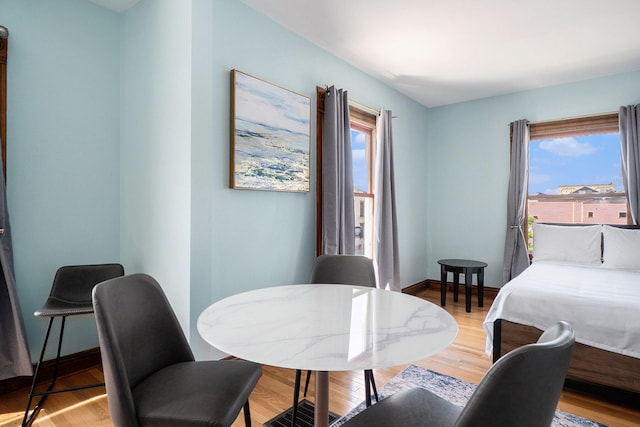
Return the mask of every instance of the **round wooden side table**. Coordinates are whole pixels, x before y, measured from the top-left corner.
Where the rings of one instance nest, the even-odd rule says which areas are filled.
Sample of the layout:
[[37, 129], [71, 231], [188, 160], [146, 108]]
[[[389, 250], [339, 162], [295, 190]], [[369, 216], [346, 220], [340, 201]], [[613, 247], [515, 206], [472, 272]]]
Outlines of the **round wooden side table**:
[[484, 274], [484, 268], [488, 266], [485, 262], [463, 259], [443, 259], [438, 261], [441, 267], [441, 306], [446, 306], [446, 291], [447, 273], [452, 271], [454, 278], [453, 287], [454, 297], [454, 301], [458, 301], [458, 293], [459, 277], [460, 273], [465, 274], [465, 294], [466, 312], [471, 312], [471, 297], [472, 275], [477, 274], [478, 292], [478, 306], [483, 308]]

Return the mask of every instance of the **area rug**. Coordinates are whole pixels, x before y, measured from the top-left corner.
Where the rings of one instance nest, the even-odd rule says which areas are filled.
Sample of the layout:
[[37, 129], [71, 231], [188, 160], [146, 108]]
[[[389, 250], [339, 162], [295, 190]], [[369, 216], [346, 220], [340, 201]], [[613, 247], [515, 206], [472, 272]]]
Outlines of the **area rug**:
[[[463, 406], [467, 401], [477, 386], [456, 378], [428, 370], [414, 365], [410, 365], [378, 390], [380, 399], [383, 399], [402, 390], [415, 387], [422, 387], [457, 405]], [[557, 410], [552, 425], [554, 427], [608, 427], [603, 424]], [[363, 402], [330, 426], [339, 427], [358, 413], [365, 409], [365, 403]]]

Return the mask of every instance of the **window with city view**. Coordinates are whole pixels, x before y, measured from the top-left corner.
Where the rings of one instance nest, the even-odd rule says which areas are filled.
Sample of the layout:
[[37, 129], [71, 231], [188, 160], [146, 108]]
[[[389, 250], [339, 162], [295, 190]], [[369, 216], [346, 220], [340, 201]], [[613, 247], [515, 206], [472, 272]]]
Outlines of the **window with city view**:
[[[532, 237], [530, 225], [533, 221], [551, 223], [580, 224], [627, 224], [627, 204], [622, 181], [620, 153], [620, 136], [617, 123], [617, 113], [589, 118], [576, 119], [540, 124], [544, 129], [536, 128], [536, 124], [532, 124], [530, 128], [529, 173], [526, 228], [531, 250]], [[583, 122], [590, 119], [591, 123], [585, 126]]]

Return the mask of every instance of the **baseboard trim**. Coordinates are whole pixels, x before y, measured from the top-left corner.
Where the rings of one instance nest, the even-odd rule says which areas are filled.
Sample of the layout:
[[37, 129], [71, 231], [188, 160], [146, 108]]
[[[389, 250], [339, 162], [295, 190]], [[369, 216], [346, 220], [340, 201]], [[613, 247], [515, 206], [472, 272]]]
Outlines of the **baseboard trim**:
[[[426, 279], [408, 286], [402, 289], [402, 292], [407, 294], [414, 295], [418, 294], [422, 290], [434, 289], [439, 291], [441, 284], [440, 280], [430, 279]], [[499, 292], [499, 288], [490, 287], [484, 286], [484, 297], [493, 301]], [[453, 282], [447, 282], [447, 292], [453, 292]], [[472, 285], [472, 294], [477, 296], [478, 290], [477, 285]], [[464, 292], [464, 288], [459, 288], [459, 291]], [[459, 284], [464, 287], [464, 283]]]
[[[493, 301], [498, 294], [499, 288], [490, 287], [484, 286], [484, 297]], [[429, 279], [425, 280], [428, 289], [433, 289], [440, 290], [441, 284], [440, 280]], [[447, 292], [453, 292], [453, 282], [447, 282]], [[474, 284], [472, 287], [472, 295], [477, 295], [478, 291], [478, 287]], [[464, 295], [464, 283], [460, 283], [459, 291]]]
[[[99, 346], [91, 349], [86, 350], [61, 357], [58, 372], [58, 376], [69, 375], [87, 369], [93, 368], [101, 365], [101, 360]], [[20, 376], [2, 380], [0, 380], [0, 395], [6, 394], [30, 387], [32, 382], [32, 376]], [[55, 359], [51, 359], [43, 362], [39, 375], [39, 382], [48, 382], [53, 378], [53, 374], [55, 363]]]
[[418, 282], [408, 286], [402, 289], [402, 293], [404, 293], [412, 295], [416, 295], [419, 291], [427, 289], [429, 289], [429, 285], [428, 280], [424, 280], [419, 282]]

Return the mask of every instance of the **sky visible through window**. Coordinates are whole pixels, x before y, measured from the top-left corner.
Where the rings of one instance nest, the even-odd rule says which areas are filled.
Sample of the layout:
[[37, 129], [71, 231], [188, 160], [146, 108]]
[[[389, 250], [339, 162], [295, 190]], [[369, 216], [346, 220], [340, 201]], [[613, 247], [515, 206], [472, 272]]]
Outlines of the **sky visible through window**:
[[558, 186], [575, 185], [614, 184], [616, 192], [623, 192], [621, 172], [620, 147], [620, 138], [619, 133], [612, 133], [543, 140], [530, 141], [529, 195], [544, 194], [554, 195], [558, 193]]
[[368, 183], [368, 178], [369, 174], [368, 167], [368, 163], [366, 157], [366, 135], [362, 132], [352, 129], [351, 130], [352, 156], [353, 172], [353, 183], [356, 188], [362, 192], [367, 193], [369, 192]]

